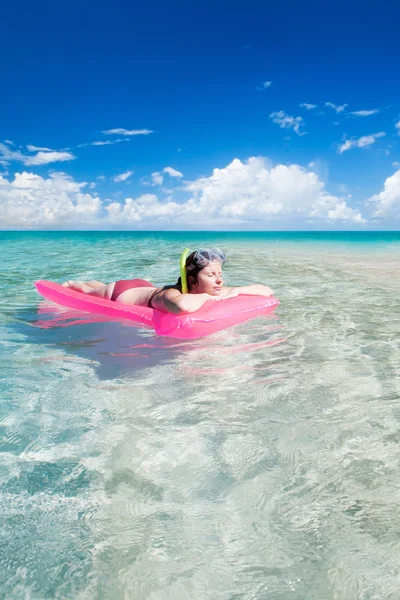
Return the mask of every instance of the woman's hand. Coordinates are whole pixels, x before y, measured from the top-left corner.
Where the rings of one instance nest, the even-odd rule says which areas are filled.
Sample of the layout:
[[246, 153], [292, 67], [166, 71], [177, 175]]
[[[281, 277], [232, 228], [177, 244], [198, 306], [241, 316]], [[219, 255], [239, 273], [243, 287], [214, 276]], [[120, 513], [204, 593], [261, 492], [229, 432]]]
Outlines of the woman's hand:
[[252, 295], [263, 296], [268, 297], [273, 295], [273, 291], [268, 287], [261, 284], [253, 284], [253, 285], [238, 287], [229, 288], [220, 295], [218, 296], [210, 296], [210, 300], [217, 301], [221, 300], [225, 300], [236, 297], [239, 295]]
[[238, 294], [263, 296], [268, 297], [273, 295], [272, 289], [262, 284], [255, 284], [251, 285], [245, 286], [238, 288]]

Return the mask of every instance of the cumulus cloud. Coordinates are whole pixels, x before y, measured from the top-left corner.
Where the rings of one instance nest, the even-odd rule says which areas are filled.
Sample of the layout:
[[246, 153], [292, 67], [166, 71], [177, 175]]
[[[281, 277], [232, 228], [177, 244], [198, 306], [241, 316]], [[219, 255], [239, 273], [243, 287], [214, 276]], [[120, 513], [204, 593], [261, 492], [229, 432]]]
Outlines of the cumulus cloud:
[[115, 182], [119, 182], [126, 181], [133, 173], [133, 171], [131, 170], [127, 170], [129, 171], [120, 174], [114, 177], [113, 180]]
[[345, 216], [336, 211], [338, 205], [345, 204], [343, 199], [331, 195], [326, 192], [323, 184], [315, 173], [306, 170], [298, 165], [285, 165], [271, 166], [265, 159], [253, 157], [244, 163], [237, 158], [224, 169], [215, 169], [212, 176], [205, 178], [200, 178], [186, 185], [187, 190], [193, 194], [187, 205], [194, 214], [209, 214], [210, 218], [223, 216], [231, 219], [248, 220], [259, 219], [266, 222], [273, 216], [301, 216], [335, 220], [342, 219], [364, 222], [358, 210], [349, 209]]
[[63, 173], [52, 173], [47, 179], [29, 172], [15, 173], [13, 182], [0, 176], [0, 188], [1, 226], [7, 228], [27, 228], [61, 226], [67, 224], [79, 226], [84, 223], [88, 223], [99, 215], [101, 207], [100, 199], [92, 196], [81, 191], [86, 184], [77, 182]]
[[182, 206], [177, 203], [172, 201], [160, 202], [157, 196], [153, 194], [143, 194], [136, 199], [132, 198], [127, 198], [123, 204], [115, 202], [106, 207], [107, 214], [112, 224], [131, 223], [133, 224], [148, 220], [166, 220], [175, 219], [180, 212]]
[[368, 110], [350, 111], [348, 114], [359, 117], [363, 117], [370, 116], [376, 114], [380, 112], [379, 109], [370, 109], [372, 110]]
[[400, 170], [397, 170], [394, 174], [385, 180], [383, 191], [378, 194], [374, 195], [370, 198], [370, 202], [376, 203], [377, 207], [376, 216], [384, 216], [393, 213], [400, 213]]
[[349, 150], [353, 148], [361, 148], [368, 147], [375, 143], [377, 139], [385, 136], [386, 134], [383, 132], [379, 132], [377, 133], [360, 137], [361, 138], [350, 140], [346, 140], [339, 148], [337, 152], [342, 153]]
[[311, 110], [319, 107], [318, 106], [318, 105], [307, 103], [303, 103], [299, 105], [299, 106], [306, 109], [307, 110]]
[[33, 155], [25, 155], [21, 152], [17, 150], [12, 150], [7, 146], [0, 143], [0, 159], [2, 159], [3, 164], [8, 164], [11, 162], [20, 162], [27, 166], [36, 165], [42, 165], [57, 162], [61, 162], [73, 160], [77, 157], [70, 152], [62, 151], [40, 151]]
[[26, 172], [15, 175], [14, 182], [0, 176], [0, 205], [1, 223], [3, 227], [59, 227], [72, 226], [80, 228], [134, 227], [157, 227], [179, 229], [253, 228], [257, 227], [267, 229], [288, 222], [305, 222], [310, 219], [324, 224], [345, 222], [359, 224], [365, 223], [361, 213], [347, 204], [344, 198], [329, 194], [317, 174], [298, 165], [273, 165], [264, 158], [253, 157], [244, 162], [236, 158], [224, 168], [214, 170], [210, 176], [199, 178], [179, 186], [180, 201], [176, 201], [172, 192], [166, 197], [161, 199], [155, 194], [146, 194], [127, 198], [122, 202], [107, 202], [82, 190], [88, 184], [77, 182], [63, 173], [52, 173], [48, 179]]
[[298, 116], [299, 117], [293, 117], [287, 114], [283, 111], [277, 111], [279, 112], [274, 112], [269, 115], [273, 122], [278, 125], [282, 128], [289, 129], [293, 129], [297, 135], [302, 136], [307, 132], [301, 132], [300, 127], [304, 124], [302, 117]]
[[336, 113], [340, 113], [343, 112], [348, 105], [349, 104], [337, 105], [331, 102], [326, 102], [324, 106], [329, 107], [333, 109]]
[[13, 141], [9, 140], [4, 140], [4, 143], [14, 146], [15, 146], [15, 143]]
[[271, 81], [263, 81], [265, 82], [261, 82], [256, 88], [257, 90], [262, 91], [266, 90], [267, 89], [271, 86], [273, 82]]
[[348, 206], [345, 201], [341, 201], [333, 208], [328, 210], [328, 219], [332, 220], [339, 219], [345, 221], [353, 221], [359, 223], [366, 223], [365, 219], [362, 218], [361, 214]]
[[154, 132], [153, 131], [148, 129], [129, 130], [122, 128], [113, 128], [115, 129], [106, 130], [102, 131], [103, 134], [110, 135], [123, 135], [127, 136], [148, 135]]

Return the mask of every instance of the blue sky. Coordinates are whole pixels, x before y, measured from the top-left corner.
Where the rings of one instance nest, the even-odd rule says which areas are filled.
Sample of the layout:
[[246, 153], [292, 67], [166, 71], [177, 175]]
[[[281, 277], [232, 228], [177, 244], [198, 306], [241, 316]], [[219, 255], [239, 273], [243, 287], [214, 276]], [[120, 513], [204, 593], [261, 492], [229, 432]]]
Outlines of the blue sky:
[[2, 9], [0, 28], [2, 94], [0, 98], [0, 228], [256, 229], [400, 229], [400, 81], [398, 75], [400, 7], [394, 3], [370, 2], [305, 3], [256, 1], [243, 2], [214, 1], [190, 4], [186, 2], [115, 3], [71, 2], [64, 4], [10, 3]]

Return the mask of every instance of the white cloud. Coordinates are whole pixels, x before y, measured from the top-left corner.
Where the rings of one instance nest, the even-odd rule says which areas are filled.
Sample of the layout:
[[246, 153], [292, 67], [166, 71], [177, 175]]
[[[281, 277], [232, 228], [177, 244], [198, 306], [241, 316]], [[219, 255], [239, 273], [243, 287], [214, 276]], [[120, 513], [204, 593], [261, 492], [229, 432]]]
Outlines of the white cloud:
[[273, 82], [271, 81], [264, 81], [259, 84], [256, 89], [260, 91], [266, 90], [267, 89], [271, 86]]
[[377, 204], [377, 210], [376, 215], [380, 216], [384, 216], [398, 211], [400, 214], [400, 170], [397, 170], [394, 174], [386, 179], [384, 185], [384, 190], [378, 194], [373, 195], [369, 200]]
[[166, 173], [172, 177], [177, 178], [182, 178], [183, 176], [183, 174], [175, 169], [171, 167], [165, 167], [163, 170], [164, 173]]
[[348, 105], [349, 104], [337, 105], [331, 102], [326, 102], [324, 106], [329, 107], [333, 109], [336, 113], [340, 113], [343, 112]]
[[27, 150], [30, 152], [35, 152], [39, 151], [52, 152], [53, 150], [49, 148], [45, 147], [39, 147], [32, 145], [27, 145]]
[[14, 180], [10, 182], [6, 179], [0, 176], [0, 202], [1, 212], [0, 221], [2, 227], [32, 228], [39, 227], [66, 226], [80, 226], [96, 218], [100, 214], [101, 204], [99, 198], [84, 193], [80, 190], [87, 184], [77, 182], [63, 173], [53, 173], [46, 179], [31, 173], [23, 172], [15, 174]]
[[277, 124], [282, 128], [289, 129], [293, 129], [297, 135], [302, 136], [307, 132], [300, 132], [300, 127], [304, 124], [302, 117], [293, 117], [288, 115], [282, 111], [277, 111], [279, 112], [274, 112], [269, 115], [273, 122]]
[[52, 172], [47, 179], [35, 174], [26, 172], [15, 173], [14, 180], [12, 184], [13, 188], [47, 191], [58, 193], [75, 193], [80, 192], [81, 188], [87, 186], [86, 182], [76, 182], [73, 178], [62, 172]]
[[338, 152], [342, 153], [349, 150], [353, 148], [361, 148], [368, 147], [375, 143], [376, 139], [383, 137], [386, 135], [384, 132], [379, 132], [377, 133], [360, 137], [360, 138], [351, 140], [347, 140], [339, 147]]
[[160, 172], [153, 172], [151, 176], [152, 178], [152, 184], [155, 185], [162, 185], [163, 183], [164, 177], [162, 173]]
[[148, 129], [130, 130], [129, 130], [122, 128], [117, 128], [113, 129], [102, 131], [103, 134], [110, 135], [123, 135], [127, 136], [148, 135], [154, 132], [153, 131]]
[[223, 169], [215, 169], [212, 176], [198, 179], [185, 187], [193, 196], [186, 204], [186, 210], [190, 209], [194, 215], [207, 215], [212, 219], [225, 218], [242, 221], [250, 221], [258, 219], [267, 223], [272, 216], [313, 217], [332, 220], [343, 219], [361, 222], [362, 218], [359, 212], [350, 208], [346, 215], [340, 216], [336, 209], [344, 203], [343, 199], [328, 194], [324, 189], [324, 185], [315, 173], [306, 170], [298, 165], [280, 165], [273, 167], [265, 159], [253, 157], [244, 163], [236, 159]]
[[307, 110], [311, 110], [319, 107], [318, 106], [318, 105], [306, 103], [303, 103], [299, 105], [299, 106], [306, 109]]
[[133, 171], [129, 170], [128, 171], [114, 177], [113, 180], [115, 182], [119, 182], [126, 181], [133, 173]]
[[69, 152], [62, 152], [54, 151], [52, 152], [39, 152], [34, 156], [28, 157], [23, 161], [25, 165], [42, 165], [51, 163], [56, 162], [61, 162], [73, 160], [77, 157]]
[[94, 142], [78, 144], [79, 145], [76, 147], [82, 148], [80, 147], [95, 146], [101, 146], [112, 145], [123, 142], [129, 142], [129, 138], [121, 138], [113, 140], [95, 141]]
[[125, 142], [129, 141], [129, 140], [121, 138], [119, 139], [113, 140], [95, 141], [89, 144], [93, 146], [98, 146], [111, 145], [123, 142]]
[[338, 219], [344, 221], [350, 221], [361, 224], [367, 222], [362, 217], [359, 212], [347, 206], [346, 202], [342, 201], [337, 204], [334, 208], [328, 210], [328, 219], [334, 220]]
[[372, 110], [368, 110], [350, 111], [348, 114], [359, 117], [363, 117], [370, 116], [376, 114], [380, 112], [379, 109], [370, 109]]
[[15, 143], [13, 141], [9, 140], [4, 140], [4, 143], [14, 146], [15, 146]]
[[131, 198], [127, 198], [123, 204], [114, 202], [105, 208], [112, 224], [131, 223], [139, 223], [148, 220], [164, 220], [175, 219], [180, 212], [182, 206], [174, 202], [169, 201], [165, 202], [160, 202], [155, 194], [144, 194], [135, 199]]
[[395, 124], [395, 128], [397, 131], [398, 135], [400, 135], [400, 120], [396, 123]]
[[130, 197], [121, 202], [108, 202], [81, 190], [88, 184], [77, 182], [63, 173], [52, 173], [47, 179], [31, 173], [16, 174], [13, 182], [0, 176], [0, 217], [2, 227], [9, 228], [53, 227], [102, 228], [157, 227], [174, 229], [247, 228], [267, 229], [282, 226], [289, 221], [296, 224], [304, 222], [308, 219], [324, 224], [349, 223], [362, 224], [364, 220], [359, 211], [347, 205], [344, 198], [329, 194], [317, 174], [297, 165], [273, 165], [264, 158], [253, 157], [245, 161], [235, 159], [223, 169], [215, 169], [209, 177], [202, 177], [179, 187], [180, 195], [186, 194], [186, 199], [177, 202], [173, 197], [173, 189], [165, 200], [154, 194], [143, 194], [136, 198]]
[[162, 185], [164, 181], [164, 174], [168, 174], [170, 177], [177, 178], [182, 178], [183, 174], [179, 171], [169, 166], [164, 168], [161, 172], [153, 172], [151, 176], [152, 182], [151, 184], [145, 181], [142, 182], [147, 185]]
[[46, 152], [40, 151], [36, 154], [32, 156], [30, 155], [25, 155], [17, 150], [12, 150], [7, 146], [0, 143], [0, 158], [3, 164], [7, 164], [10, 162], [20, 162], [27, 166], [34, 165], [42, 165], [56, 162], [60, 162], [73, 160], [77, 157], [70, 152], [60, 151], [54, 151]]
[[347, 140], [339, 147], [338, 152], [341, 153], [342, 153], [354, 147], [355, 147], [355, 143], [349, 140]]
[[28, 157], [23, 155], [20, 151], [10, 149], [7, 145], [0, 143], [0, 159], [2, 164], [7, 165], [11, 162], [15, 161], [22, 162]]

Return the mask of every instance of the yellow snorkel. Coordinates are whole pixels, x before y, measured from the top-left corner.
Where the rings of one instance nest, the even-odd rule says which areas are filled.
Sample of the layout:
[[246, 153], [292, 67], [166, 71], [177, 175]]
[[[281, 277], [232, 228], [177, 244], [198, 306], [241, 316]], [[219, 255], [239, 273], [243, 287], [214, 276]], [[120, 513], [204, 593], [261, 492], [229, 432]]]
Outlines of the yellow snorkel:
[[190, 252], [190, 248], [185, 248], [180, 258], [180, 273], [181, 281], [182, 293], [188, 293], [188, 287], [186, 269], [186, 259]]

